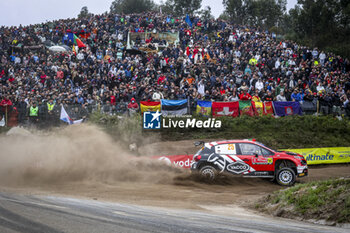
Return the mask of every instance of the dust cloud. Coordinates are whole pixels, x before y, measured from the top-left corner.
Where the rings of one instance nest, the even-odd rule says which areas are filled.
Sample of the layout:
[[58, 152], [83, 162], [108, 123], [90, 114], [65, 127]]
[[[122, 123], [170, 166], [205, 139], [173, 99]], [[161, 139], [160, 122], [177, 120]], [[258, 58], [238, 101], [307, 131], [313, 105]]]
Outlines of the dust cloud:
[[70, 182], [89, 181], [110, 184], [122, 181], [129, 182], [164, 183], [172, 183], [174, 178], [184, 172], [179, 169], [166, 166], [159, 161], [148, 158], [140, 157], [135, 156], [126, 150], [118, 143], [96, 126], [88, 125], [76, 125], [67, 127], [50, 132], [36, 132], [29, 134], [23, 130], [13, 133], [9, 135], [0, 137], [0, 183], [6, 185], [37, 184], [52, 184]]

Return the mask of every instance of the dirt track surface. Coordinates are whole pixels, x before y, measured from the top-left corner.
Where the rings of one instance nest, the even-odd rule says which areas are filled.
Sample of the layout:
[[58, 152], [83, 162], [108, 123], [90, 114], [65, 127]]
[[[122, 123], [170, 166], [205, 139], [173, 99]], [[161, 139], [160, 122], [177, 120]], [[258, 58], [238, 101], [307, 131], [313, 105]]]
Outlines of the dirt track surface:
[[275, 233], [285, 232], [296, 233], [347, 233], [350, 229], [326, 226], [290, 220], [260, 216], [253, 213], [248, 212], [241, 208], [234, 207], [226, 208], [225, 211], [235, 211], [229, 217], [227, 213], [208, 213], [208, 211], [181, 209], [182, 208], [173, 209], [161, 207], [153, 207], [92, 200], [51, 196], [24, 195], [4, 193], [0, 192], [0, 233], [7, 233], [21, 232], [32, 233], [59, 233], [63, 232], [84, 233], [135, 232], [157, 232], [162, 233], [169, 232], [173, 233], [177, 232], [181, 233], [185, 232], [218, 233], [264, 232]]
[[[90, 199], [111, 201], [152, 206], [198, 209], [204, 209], [208, 206], [216, 206], [248, 205], [263, 195], [282, 188], [268, 180], [249, 178], [226, 179], [217, 184], [209, 184], [197, 181], [191, 178], [188, 171], [170, 168], [159, 162], [144, 158], [151, 155], [192, 154], [197, 150], [193, 145], [193, 141], [163, 142], [155, 143], [138, 149], [145, 156], [137, 157], [124, 150], [97, 128], [89, 126], [70, 127], [62, 131], [51, 134], [26, 136], [6, 137], [0, 139], [0, 146], [3, 152], [0, 157], [3, 162], [0, 165], [0, 191], [13, 191], [30, 194], [57, 195], [79, 197]], [[311, 167], [309, 177], [298, 179], [298, 182], [305, 182], [333, 177], [350, 176], [350, 165], [335, 165], [333, 166]]]

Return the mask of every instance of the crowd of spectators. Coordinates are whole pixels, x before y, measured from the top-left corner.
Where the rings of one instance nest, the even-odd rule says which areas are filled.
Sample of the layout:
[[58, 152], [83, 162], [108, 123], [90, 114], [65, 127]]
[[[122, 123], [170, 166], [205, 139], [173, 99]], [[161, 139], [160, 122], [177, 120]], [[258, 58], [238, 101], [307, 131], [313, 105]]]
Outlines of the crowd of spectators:
[[[87, 109], [97, 107], [106, 112], [123, 112], [130, 108], [137, 110], [139, 101], [166, 99], [180, 99], [189, 98], [194, 104], [196, 100], [229, 101], [245, 100], [264, 101], [318, 101], [322, 114], [349, 114], [350, 110], [350, 63], [348, 59], [313, 48], [301, 46], [291, 41], [277, 40], [275, 34], [255, 28], [238, 25], [219, 19], [201, 19], [197, 17], [191, 17], [192, 27], [187, 24], [184, 17], [180, 18], [154, 12], [141, 14], [121, 15], [107, 14], [93, 15], [85, 19], [66, 19], [22, 27], [0, 27], [0, 109], [3, 113], [15, 109], [19, 115], [19, 123], [23, 122], [29, 117], [33, 122], [38, 121], [39, 112], [59, 112], [61, 105], [77, 105]], [[172, 44], [157, 53], [137, 54], [129, 52], [126, 47], [129, 32], [147, 32], [157, 33], [164, 32], [179, 33], [179, 44]], [[79, 48], [76, 53], [68, 52], [54, 53], [38, 45], [50, 43], [57, 44], [63, 43], [72, 48], [72, 42], [63, 39], [68, 29], [80, 36], [87, 48]], [[140, 36], [135, 46], [144, 45], [154, 48], [152, 40], [143, 41]]]

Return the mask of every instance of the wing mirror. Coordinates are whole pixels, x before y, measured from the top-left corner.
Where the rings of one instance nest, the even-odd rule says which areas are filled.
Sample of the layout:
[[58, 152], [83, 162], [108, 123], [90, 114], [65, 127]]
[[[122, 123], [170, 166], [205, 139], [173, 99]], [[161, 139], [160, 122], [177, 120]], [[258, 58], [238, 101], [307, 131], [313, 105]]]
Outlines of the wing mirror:
[[254, 155], [257, 159], [258, 157], [258, 153], [255, 152]]

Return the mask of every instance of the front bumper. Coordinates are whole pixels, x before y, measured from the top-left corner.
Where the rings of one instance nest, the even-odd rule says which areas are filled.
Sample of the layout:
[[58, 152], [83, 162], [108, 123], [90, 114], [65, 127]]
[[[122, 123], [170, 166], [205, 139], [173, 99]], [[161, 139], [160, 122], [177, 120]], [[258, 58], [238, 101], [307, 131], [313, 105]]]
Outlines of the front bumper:
[[297, 166], [297, 176], [300, 177], [308, 176], [308, 169], [307, 165], [303, 166]]

